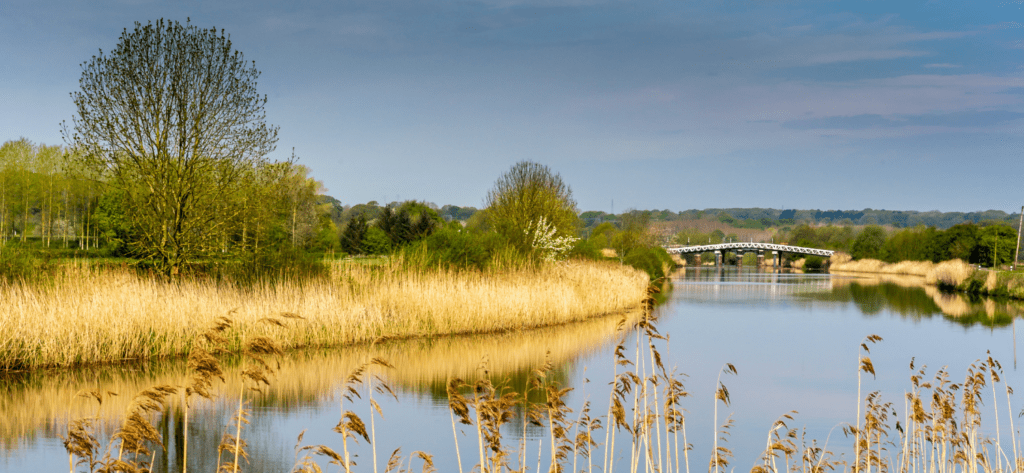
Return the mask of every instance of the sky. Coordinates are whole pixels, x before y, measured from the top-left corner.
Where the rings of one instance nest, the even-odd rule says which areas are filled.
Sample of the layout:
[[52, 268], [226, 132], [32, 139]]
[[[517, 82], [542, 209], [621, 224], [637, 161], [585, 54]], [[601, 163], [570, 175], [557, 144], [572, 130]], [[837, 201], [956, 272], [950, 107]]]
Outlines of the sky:
[[6, 0], [0, 4], [0, 142], [25, 137], [36, 143], [61, 144], [60, 122], [71, 122], [75, 110], [69, 94], [78, 89], [84, 61], [115, 46], [123, 29], [163, 18], [226, 30], [236, 48], [261, 71], [259, 91], [267, 95], [266, 121], [281, 128], [273, 159], [286, 159], [293, 152], [343, 204], [413, 199], [480, 208], [495, 180], [519, 160], [546, 164], [570, 185], [580, 210], [670, 209], [756, 207], [838, 210], [865, 209], [967, 211], [995, 209], [1016, 213], [1023, 204], [1024, 141], [1024, 0], [927, 1], [711, 0], [527, 0], [189, 1], [106, 0], [88, 1]]

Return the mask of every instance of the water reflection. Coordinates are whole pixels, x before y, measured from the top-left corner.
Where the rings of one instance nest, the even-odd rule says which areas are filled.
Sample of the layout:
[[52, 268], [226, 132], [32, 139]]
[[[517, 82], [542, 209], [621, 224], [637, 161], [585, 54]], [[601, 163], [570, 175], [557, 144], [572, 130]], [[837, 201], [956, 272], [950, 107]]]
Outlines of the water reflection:
[[806, 274], [749, 268], [688, 267], [676, 275], [687, 284], [678, 285], [675, 290], [690, 302], [718, 304], [767, 305], [782, 303], [808, 307], [816, 303], [835, 304], [854, 304], [864, 316], [875, 316], [887, 311], [903, 317], [917, 319], [940, 316], [952, 322], [965, 326], [977, 325], [1000, 328], [1012, 324], [1014, 319], [1024, 316], [1024, 302], [1007, 299], [999, 299], [955, 293], [944, 292], [933, 286], [925, 285], [922, 278], [914, 276], [846, 274]]
[[[575, 324], [513, 333], [390, 341], [376, 344], [334, 349], [312, 349], [289, 353], [280, 362], [279, 373], [265, 393], [252, 395], [253, 410], [283, 413], [336, 409], [341, 384], [351, 370], [375, 357], [387, 359], [395, 368], [367, 373], [382, 376], [402, 397], [428, 399], [432, 406], [447, 406], [445, 383], [451, 376], [474, 382], [485, 373], [496, 383], [527, 396], [527, 400], [540, 400], [526, 389], [531, 372], [550, 361], [554, 367], [548, 378], [562, 385], [572, 384], [568, 374], [579, 361], [619, 340], [621, 326], [630, 326], [639, 312], [595, 318]], [[9, 374], [0, 379], [0, 446], [4, 452], [28, 451], [64, 434], [71, 419], [94, 416], [100, 439], [109, 439], [136, 393], [155, 385], [185, 386], [190, 380], [183, 359], [125, 366]], [[221, 434], [236, 405], [242, 388], [237, 359], [225, 359], [227, 378], [217, 386], [215, 403], [193, 397], [190, 414], [189, 467], [205, 469], [215, 463]], [[250, 441], [254, 464], [262, 465], [256, 470], [289, 471], [290, 447], [283, 449], [278, 436], [257, 434], [262, 430], [273, 431], [274, 416], [254, 416], [252, 425], [245, 429], [256, 433]], [[165, 451], [159, 453], [156, 471], [180, 471], [184, 431], [180, 395], [170, 399], [168, 409], [155, 424], [165, 440]], [[89, 391], [112, 393], [101, 404], [80, 394]]]
[[[971, 298], [922, 285], [919, 278], [778, 272], [744, 268], [689, 268], [675, 275], [675, 283], [658, 326], [672, 343], [665, 342], [665, 364], [690, 375], [685, 385], [692, 394], [688, 417], [695, 466], [707, 462], [711, 428], [710, 401], [714, 399], [718, 371], [725, 362], [735, 363], [741, 374], [728, 380], [738, 420], [730, 442], [740, 468], [753, 463], [764, 444], [764, 434], [778, 416], [796, 408], [801, 412], [797, 425], [807, 425], [811, 439], [825, 440], [836, 425], [853, 420], [857, 384], [851, 368], [859, 341], [869, 332], [883, 335], [886, 341], [871, 352], [880, 377], [871, 380], [870, 389], [883, 391], [889, 399], [901, 399], [907, 383], [902, 371], [911, 357], [962, 374], [966, 364], [992, 349], [993, 356], [1011, 360], [1009, 324], [1024, 311], [1018, 302]], [[297, 432], [309, 428], [306, 442], [338, 446], [338, 436], [330, 430], [338, 422], [340, 385], [350, 370], [376, 356], [388, 359], [397, 369], [380, 372], [399, 393], [399, 403], [380, 399], [388, 422], [378, 421], [378, 453], [384, 454], [399, 446], [436, 453], [440, 471], [455, 471], [452, 427], [444, 388], [449, 376], [475, 381], [485, 368], [493, 380], [523, 394], [532, 371], [550, 360], [556, 368], [549, 376], [563, 386], [576, 388], [568, 403], [576, 409], [589, 398], [595, 413], [605, 412], [619, 317], [615, 315], [572, 325], [499, 335], [390, 341], [371, 346], [293, 352], [282, 360], [280, 374], [266, 393], [253, 398], [254, 414], [245, 434], [253, 458], [246, 471], [290, 471]], [[70, 419], [96, 415], [104, 438], [108, 438], [136, 392], [156, 384], [184, 385], [189, 380], [181, 360], [129, 366], [14, 375], [0, 381], [0, 442], [5, 458], [0, 471], [67, 469], [67, 458], [58, 440]], [[218, 391], [218, 402], [198, 401], [190, 413], [189, 468], [208, 472], [218, 459], [216, 448], [237, 400], [240, 384], [235, 360], [227, 360], [229, 377]], [[181, 401], [177, 398], [156, 425], [166, 440], [167, 451], [159, 453], [157, 471], [181, 471], [183, 437]], [[118, 392], [100, 405], [75, 395], [86, 389]], [[524, 432], [521, 419], [508, 427], [510, 437], [535, 441], [544, 434]], [[366, 444], [353, 449], [362, 472], [370, 469]], [[364, 399], [360, 415], [369, 416]], [[19, 464], [18, 456], [33, 457]]]

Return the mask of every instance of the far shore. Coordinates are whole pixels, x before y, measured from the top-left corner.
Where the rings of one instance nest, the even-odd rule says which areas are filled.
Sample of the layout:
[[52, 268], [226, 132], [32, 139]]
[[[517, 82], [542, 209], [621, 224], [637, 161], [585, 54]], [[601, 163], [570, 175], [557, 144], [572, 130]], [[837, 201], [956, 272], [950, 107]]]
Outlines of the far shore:
[[850, 256], [844, 253], [835, 253], [829, 260], [829, 271], [835, 273], [855, 273], [917, 276], [923, 278], [924, 284], [948, 290], [960, 291], [964, 293], [1024, 300], [1024, 273], [979, 269], [959, 259], [933, 263], [929, 261], [904, 261], [893, 263], [888, 263], [872, 259], [853, 260]]

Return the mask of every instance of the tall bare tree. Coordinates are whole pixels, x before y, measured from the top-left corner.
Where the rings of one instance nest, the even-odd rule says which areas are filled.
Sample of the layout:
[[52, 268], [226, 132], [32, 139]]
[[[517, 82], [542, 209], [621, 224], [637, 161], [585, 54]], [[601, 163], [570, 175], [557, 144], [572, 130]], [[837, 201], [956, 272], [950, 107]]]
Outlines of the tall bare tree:
[[158, 259], [169, 273], [176, 272], [182, 263], [216, 247], [224, 225], [233, 220], [239, 208], [224, 208], [222, 195], [230, 190], [234, 181], [250, 168], [264, 162], [277, 143], [277, 128], [265, 123], [266, 96], [259, 95], [256, 89], [259, 73], [254, 62], [245, 62], [242, 53], [233, 49], [229, 36], [222, 30], [202, 29], [190, 24], [162, 20], [124, 30], [112, 53], [101, 52], [84, 63], [79, 90], [71, 94], [77, 109], [72, 126], [63, 125], [64, 140], [122, 196], [134, 237], [130, 244], [140, 255]]

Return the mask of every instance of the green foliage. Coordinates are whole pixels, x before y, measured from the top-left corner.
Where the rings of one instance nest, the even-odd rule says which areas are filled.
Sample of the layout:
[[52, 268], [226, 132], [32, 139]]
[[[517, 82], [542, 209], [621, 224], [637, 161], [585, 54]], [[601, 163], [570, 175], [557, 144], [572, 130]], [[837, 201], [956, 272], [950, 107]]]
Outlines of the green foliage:
[[[597, 260], [599, 260], [603, 258], [601, 251], [604, 247], [598, 246], [593, 239], [578, 239], [569, 253], [569, 257], [574, 258]], [[599, 236], [603, 238], [603, 234]]]
[[432, 209], [421, 207], [417, 209], [419, 213], [414, 220], [408, 208], [403, 205], [395, 212], [389, 207], [384, 208], [374, 225], [386, 234], [392, 248], [398, 248], [430, 235], [440, 224], [440, 219]]
[[188, 274], [197, 274], [223, 281], [227, 281], [243, 286], [249, 286], [266, 283], [275, 283], [281, 281], [302, 281], [327, 277], [330, 271], [324, 261], [323, 254], [292, 247], [288, 245], [281, 245], [264, 251], [242, 255], [241, 259], [237, 258], [188, 263], [184, 271]]
[[425, 202], [411, 200], [402, 203], [398, 210], [399, 212], [404, 211], [414, 220], [418, 220], [424, 217], [432, 221], [437, 224], [443, 224], [444, 220], [432, 206], [434, 204], [429, 204]]
[[92, 216], [92, 221], [100, 239], [113, 256], [131, 256], [126, 242], [130, 239], [128, 222], [125, 221], [125, 212], [121, 205], [123, 201], [116, 190], [111, 190], [99, 197], [96, 209]]
[[933, 228], [926, 228], [918, 227], [911, 229], [906, 229], [893, 233], [885, 243], [883, 249], [884, 260], [888, 262], [911, 261], [932, 261], [935, 257], [938, 232]]
[[6, 245], [0, 244], [0, 279], [9, 282], [32, 280], [38, 276], [46, 265], [44, 261], [34, 257], [28, 252], [19, 249], [10, 244]]
[[614, 235], [611, 240], [611, 245], [619, 255], [625, 256], [635, 249], [642, 248], [650, 248], [658, 245], [654, 236], [649, 231], [651, 219], [651, 211], [639, 211], [633, 210], [622, 214], [622, 230]]
[[374, 201], [364, 204], [358, 204], [353, 206], [345, 211], [342, 216], [342, 220], [345, 222], [349, 222], [355, 218], [362, 217], [364, 221], [371, 222], [377, 218], [378, 218], [383, 209]]
[[810, 255], [812, 256], [806, 256], [804, 264], [804, 269], [813, 270], [819, 270], [823, 268], [825, 264], [825, 259], [819, 256]]
[[590, 236], [587, 240], [587, 244], [597, 249], [607, 248], [611, 247], [611, 241], [618, 232], [617, 226], [609, 222], [603, 222], [590, 231]]
[[363, 254], [363, 248], [362, 243], [366, 236], [368, 226], [365, 216], [361, 214], [348, 222], [345, 227], [340, 239], [340, 245], [342, 250], [347, 253], [352, 255]]
[[494, 232], [473, 232], [459, 228], [457, 222], [455, 226], [446, 226], [403, 250], [404, 260], [422, 268], [463, 269], [485, 270], [498, 260], [517, 259], [521, 262], [525, 262], [526, 256], [515, 252], [503, 236]]
[[[71, 93], [76, 107], [72, 129], [63, 128], [64, 140], [79, 152], [82, 165], [120, 192], [134, 252], [159, 260], [164, 271], [172, 274], [184, 263], [209, 251], [225, 250], [226, 235], [218, 230], [230, 227], [230, 220], [245, 201], [233, 199], [250, 171], [267, 162], [264, 157], [276, 148], [277, 128], [264, 123], [266, 96], [255, 91], [259, 71], [234, 48], [225, 32], [162, 20], [125, 30], [116, 46], [106, 54], [102, 50], [83, 64], [79, 91]], [[298, 209], [292, 208], [292, 245], [295, 241]]]
[[851, 250], [851, 255], [856, 259], [863, 259], [867, 258], [876, 259], [881, 259], [883, 255], [883, 248], [886, 238], [885, 230], [880, 227], [875, 225], [869, 225], [857, 236], [853, 243]]
[[664, 277], [666, 273], [666, 268], [670, 268], [674, 266], [674, 262], [665, 249], [659, 246], [653, 247], [638, 247], [634, 248], [624, 257], [623, 262], [635, 268], [645, 271], [652, 280]]
[[977, 244], [974, 249], [972, 262], [988, 267], [1012, 264], [1017, 241], [1017, 230], [1002, 224], [997, 224], [981, 228], [978, 234]]
[[462, 207], [451, 205], [444, 205], [438, 213], [441, 218], [453, 221], [466, 221], [474, 215], [479, 210], [474, 207]]
[[392, 247], [391, 240], [386, 232], [377, 226], [373, 226], [368, 228], [361, 243], [362, 249], [364, 254], [373, 255], [379, 255], [391, 253]]
[[523, 253], [532, 253], [535, 249], [537, 226], [542, 219], [555, 229], [555, 237], [575, 237], [578, 229], [577, 209], [570, 187], [564, 183], [560, 175], [551, 171], [547, 166], [527, 161], [521, 161], [500, 177], [488, 193], [486, 201], [490, 224], [494, 230], [506, 237], [512, 246]]
[[475, 232], [488, 232], [494, 230], [491, 223], [490, 212], [487, 208], [474, 213], [467, 221], [465, 228], [470, 231]]
[[854, 238], [854, 233], [852, 227], [830, 225], [822, 227], [813, 227], [806, 224], [802, 224], [792, 229], [783, 229], [776, 241], [785, 241], [792, 245], [798, 246], [836, 250], [849, 252]]

